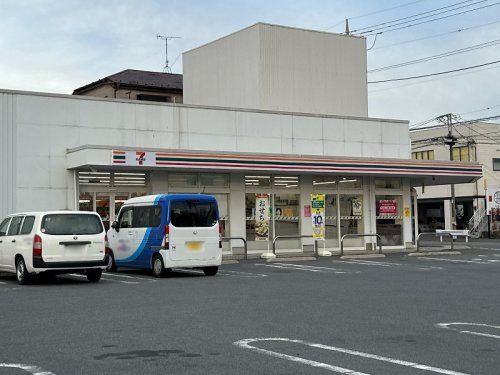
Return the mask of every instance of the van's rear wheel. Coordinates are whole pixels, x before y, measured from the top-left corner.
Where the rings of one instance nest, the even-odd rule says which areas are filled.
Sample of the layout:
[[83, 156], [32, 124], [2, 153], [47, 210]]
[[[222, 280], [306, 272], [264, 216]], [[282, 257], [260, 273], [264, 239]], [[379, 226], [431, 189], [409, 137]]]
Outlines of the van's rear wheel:
[[218, 267], [216, 266], [212, 266], [214, 267], [204, 267], [203, 270], [206, 276], [214, 276], [216, 275], [218, 271]]
[[159, 278], [163, 277], [165, 273], [165, 269], [162, 257], [160, 254], [156, 254], [153, 258], [152, 264], [152, 268], [153, 274], [155, 277]]
[[86, 276], [89, 282], [95, 283], [99, 281], [101, 278], [102, 274], [102, 270], [100, 269], [91, 269], [86, 271]]
[[107, 255], [106, 271], [109, 272], [114, 272], [117, 270], [116, 267], [114, 256], [112, 251], [109, 251], [109, 252]]
[[33, 279], [32, 275], [28, 273], [23, 257], [19, 257], [17, 261], [16, 262], [16, 278], [19, 285], [23, 285], [30, 284], [33, 280]]

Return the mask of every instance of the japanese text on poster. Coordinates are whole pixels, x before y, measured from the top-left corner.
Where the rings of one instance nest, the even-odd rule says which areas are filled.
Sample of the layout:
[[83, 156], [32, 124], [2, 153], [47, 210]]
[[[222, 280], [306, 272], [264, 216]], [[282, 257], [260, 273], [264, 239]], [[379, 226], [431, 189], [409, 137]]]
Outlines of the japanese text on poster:
[[269, 211], [270, 207], [269, 202], [269, 194], [256, 194], [256, 198], [255, 221], [255, 233], [257, 241], [263, 241], [268, 240], [269, 236]]
[[313, 238], [318, 239], [325, 239], [325, 194], [311, 194], [311, 208], [312, 212], [311, 213], [313, 234]]

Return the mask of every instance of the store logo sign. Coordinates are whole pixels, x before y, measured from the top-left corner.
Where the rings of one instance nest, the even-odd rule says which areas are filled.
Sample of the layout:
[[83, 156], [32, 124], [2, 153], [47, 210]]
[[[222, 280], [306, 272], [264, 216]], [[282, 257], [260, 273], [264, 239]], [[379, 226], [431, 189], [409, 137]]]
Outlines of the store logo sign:
[[146, 153], [143, 151], [136, 151], [136, 162], [138, 162], [138, 165], [143, 165], [146, 159]]

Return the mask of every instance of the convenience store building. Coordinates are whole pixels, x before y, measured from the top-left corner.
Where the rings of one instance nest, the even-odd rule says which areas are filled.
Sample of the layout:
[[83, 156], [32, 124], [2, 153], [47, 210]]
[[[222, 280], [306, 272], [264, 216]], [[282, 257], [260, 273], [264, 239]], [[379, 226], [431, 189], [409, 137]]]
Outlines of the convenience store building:
[[[311, 235], [311, 194], [325, 194], [326, 249], [338, 249], [341, 236], [347, 233], [376, 233], [382, 236], [383, 246], [401, 249], [415, 246], [416, 196], [412, 187], [470, 182], [481, 176], [481, 165], [470, 163], [411, 160], [408, 121], [369, 118], [366, 85], [366, 42], [362, 38], [263, 24], [257, 24], [184, 54], [184, 104], [175, 104], [16, 91], [0, 90], [1, 157], [0, 162], [0, 214], [31, 210], [73, 209], [96, 210], [107, 223], [115, 220], [121, 204], [130, 197], [146, 194], [169, 193], [205, 193], [214, 195], [219, 203], [225, 236], [242, 236], [248, 240], [250, 252], [260, 253], [268, 249], [269, 241], [256, 241], [256, 199], [264, 193], [270, 197], [269, 235]], [[313, 239], [304, 238], [279, 241], [278, 250], [301, 251], [312, 248]], [[350, 238], [345, 247], [354, 250], [370, 248], [375, 238]], [[241, 252], [241, 243], [233, 241], [224, 245], [227, 253]], [[295, 55], [298, 49], [308, 52]]]

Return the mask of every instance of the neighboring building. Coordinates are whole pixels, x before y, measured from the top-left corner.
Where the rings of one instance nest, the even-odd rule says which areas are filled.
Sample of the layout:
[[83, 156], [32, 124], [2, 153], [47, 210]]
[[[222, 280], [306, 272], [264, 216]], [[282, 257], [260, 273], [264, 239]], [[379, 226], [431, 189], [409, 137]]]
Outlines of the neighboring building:
[[185, 90], [184, 103], [218, 106], [294, 112], [367, 117], [368, 113], [366, 41], [364, 37], [348, 36], [339, 34], [259, 23], [184, 53], [183, 58], [184, 86]]
[[182, 103], [183, 85], [181, 74], [166, 73], [127, 69], [76, 89], [73, 91], [73, 95], [81, 95], [108, 98], [127, 99], [151, 101], [171, 103]]
[[[457, 224], [457, 229], [468, 229], [470, 220], [476, 212], [476, 217], [471, 223], [471, 228], [475, 225], [480, 225], [479, 232], [487, 232], [486, 201], [486, 188], [500, 187], [500, 124], [484, 123], [467, 123], [454, 126], [453, 136], [457, 137], [457, 142], [453, 149], [452, 160], [464, 162], [477, 162], [483, 166], [483, 178], [472, 183], [455, 185]], [[419, 225], [423, 231], [434, 230], [440, 228], [451, 228], [451, 208], [450, 204], [451, 186], [445, 186], [417, 187], [419, 213]], [[412, 158], [422, 160], [450, 160], [449, 148], [438, 139], [448, 134], [447, 126], [438, 126], [418, 130], [410, 131], [410, 135], [412, 142]]]
[[[366, 117], [366, 69], [354, 69], [348, 79], [339, 79], [336, 86], [328, 84], [328, 99], [315, 111], [313, 102], [302, 103], [281, 89], [271, 91], [272, 97], [255, 90], [253, 79], [239, 79], [236, 71], [215, 75], [215, 80], [205, 80], [206, 68], [217, 65], [221, 56], [229, 56], [236, 61], [244, 61], [245, 46], [259, 45], [265, 35], [276, 36], [274, 47], [265, 48], [281, 62], [280, 50], [292, 56], [304, 56], [304, 44], [309, 44], [309, 50], [319, 52], [308, 57], [314, 66], [321, 66], [320, 74], [304, 70], [304, 63], [283, 65], [288, 74], [275, 69], [276, 59], [263, 59], [258, 70], [277, 74], [275, 84], [280, 88], [306, 82], [306, 76], [315, 82], [325, 75], [325, 81], [338, 76], [337, 67], [344, 73], [344, 54], [351, 51], [351, 66], [366, 66], [364, 39], [267, 25], [258, 25], [226, 37], [223, 45], [218, 41], [199, 48], [186, 54], [189, 66], [184, 71], [186, 98], [200, 98], [188, 104], [156, 103], [116, 98], [100, 98], [0, 90], [0, 125], [2, 137], [0, 165], [0, 215], [22, 210], [67, 208], [98, 211], [107, 223], [116, 219], [123, 201], [137, 195], [156, 193], [204, 192], [215, 195], [219, 203], [224, 236], [245, 237], [251, 253], [267, 252], [275, 235], [311, 236], [312, 232], [311, 194], [325, 194], [326, 249], [339, 249], [342, 235], [373, 233], [381, 235], [383, 246], [399, 249], [415, 246], [416, 199], [412, 192], [412, 186], [469, 182], [481, 177], [481, 167], [473, 163], [416, 161], [410, 159], [410, 141], [407, 121]], [[216, 104], [207, 105], [215, 93], [231, 89], [234, 95], [238, 90], [227, 87], [227, 80], [236, 80], [240, 91], [252, 93], [256, 100], [250, 102], [256, 109], [245, 106], [244, 98], [218, 97]], [[292, 251], [311, 250], [314, 242], [311, 238], [280, 240], [277, 248]], [[373, 248], [374, 237], [358, 237], [345, 240], [346, 251]], [[269, 201], [270, 222], [263, 226], [256, 216], [257, 201], [265, 206], [264, 201]], [[326, 89], [319, 84], [313, 84], [303, 94], [315, 98]], [[241, 251], [241, 241], [232, 241], [224, 246], [227, 253]], [[351, 95], [345, 112], [343, 98], [354, 84], [360, 95]], [[338, 59], [328, 64], [323, 61], [322, 49]], [[269, 230], [269, 240], [258, 240], [266, 226]], [[273, 108], [287, 102], [286, 111], [266, 108], [269, 102]], [[293, 44], [288, 41], [292, 34], [300, 43]], [[251, 64], [240, 72], [246, 75]]]

